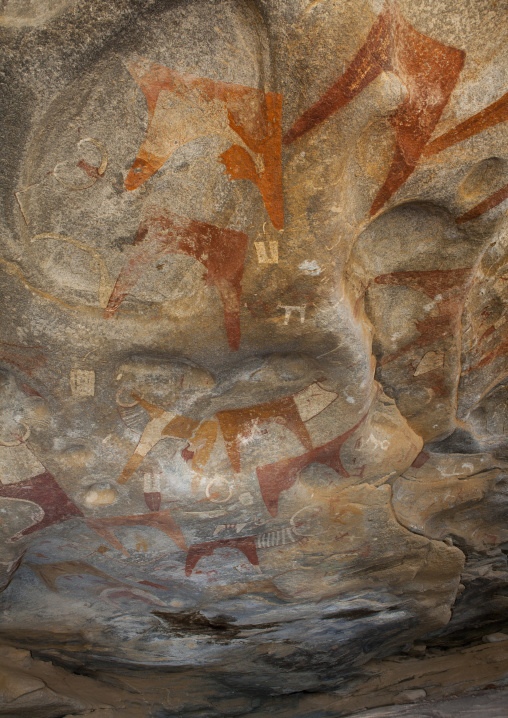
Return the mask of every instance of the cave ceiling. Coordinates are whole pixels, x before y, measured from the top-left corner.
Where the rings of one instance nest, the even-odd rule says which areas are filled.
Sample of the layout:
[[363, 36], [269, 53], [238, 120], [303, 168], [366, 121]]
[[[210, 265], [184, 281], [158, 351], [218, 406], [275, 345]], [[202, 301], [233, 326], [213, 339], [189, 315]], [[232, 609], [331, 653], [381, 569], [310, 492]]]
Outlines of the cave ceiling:
[[[264, 698], [342, 690], [346, 696], [384, 659], [423, 642], [481, 641], [482, 632], [502, 636], [508, 601], [508, 318], [508, 5], [506, 0], [228, 0], [44, 2], [5, 0], [0, 9], [2, 103], [0, 253], [0, 635], [5, 665], [15, 664], [0, 716], [55, 716], [43, 671], [23, 694], [14, 677], [29, 674], [31, 657], [86, 671], [131, 671], [194, 681], [200, 696], [220, 695], [234, 707], [200, 714], [190, 698], [159, 698], [160, 715], [255, 715]], [[499, 639], [476, 651], [498, 651], [491, 674], [474, 683], [479, 689], [506, 677], [508, 656]], [[67, 709], [75, 716], [92, 707], [74, 696]], [[292, 708], [288, 716], [331, 715]]]

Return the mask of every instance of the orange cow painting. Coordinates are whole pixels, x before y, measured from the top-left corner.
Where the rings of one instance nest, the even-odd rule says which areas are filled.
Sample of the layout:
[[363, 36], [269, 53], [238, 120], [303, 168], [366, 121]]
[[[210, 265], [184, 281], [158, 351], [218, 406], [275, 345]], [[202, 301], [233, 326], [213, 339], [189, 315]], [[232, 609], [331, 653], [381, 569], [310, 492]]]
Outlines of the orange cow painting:
[[179, 147], [201, 136], [220, 135], [231, 141], [231, 146], [219, 157], [231, 179], [236, 180], [243, 179], [251, 181], [258, 187], [271, 221], [276, 229], [282, 229], [284, 223], [282, 189], [281, 152], [281, 126], [282, 96], [246, 86], [218, 81], [172, 70], [162, 65], [142, 59], [128, 65], [129, 71], [141, 88], [146, 98], [149, 120], [146, 135], [125, 181], [125, 188], [130, 191], [135, 190], [156, 173]]

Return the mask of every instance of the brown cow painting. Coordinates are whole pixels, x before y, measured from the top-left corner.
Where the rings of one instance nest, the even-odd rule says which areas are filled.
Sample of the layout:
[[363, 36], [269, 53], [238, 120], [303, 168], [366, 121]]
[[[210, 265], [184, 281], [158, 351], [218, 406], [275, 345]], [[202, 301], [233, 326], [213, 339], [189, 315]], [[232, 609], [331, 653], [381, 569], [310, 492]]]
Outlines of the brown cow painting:
[[140, 225], [129, 257], [121, 270], [105, 310], [105, 318], [113, 317], [128, 294], [140, 278], [146, 268], [156, 260], [167, 254], [181, 253], [191, 257], [202, 263], [207, 270], [204, 279], [207, 284], [212, 285], [217, 289], [223, 303], [226, 332], [230, 348], [234, 351], [238, 350], [241, 336], [240, 321], [240, 313], [241, 283], [249, 238], [245, 233], [230, 229], [222, 228], [168, 212], [152, 208]]

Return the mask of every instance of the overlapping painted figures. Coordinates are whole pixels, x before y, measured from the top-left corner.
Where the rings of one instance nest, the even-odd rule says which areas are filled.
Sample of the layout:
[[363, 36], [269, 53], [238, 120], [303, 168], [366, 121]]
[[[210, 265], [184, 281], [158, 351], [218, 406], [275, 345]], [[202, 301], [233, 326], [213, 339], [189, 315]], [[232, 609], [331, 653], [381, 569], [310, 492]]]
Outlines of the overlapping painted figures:
[[[466, 622], [486, 605], [474, 599], [476, 567], [505, 556], [507, 487], [508, 253], [506, 210], [508, 195], [508, 73], [502, 2], [436, 2], [296, 0], [72, 3], [30, 14], [23, 3], [8, 2], [1, 12], [6, 51], [0, 268], [3, 315], [0, 342], [0, 640], [37, 647], [40, 654], [97, 666], [102, 661], [207, 671], [238, 689], [256, 684], [273, 693], [335, 688], [371, 659], [388, 655], [424, 635]], [[497, 582], [508, 588], [508, 571], [499, 567]]]

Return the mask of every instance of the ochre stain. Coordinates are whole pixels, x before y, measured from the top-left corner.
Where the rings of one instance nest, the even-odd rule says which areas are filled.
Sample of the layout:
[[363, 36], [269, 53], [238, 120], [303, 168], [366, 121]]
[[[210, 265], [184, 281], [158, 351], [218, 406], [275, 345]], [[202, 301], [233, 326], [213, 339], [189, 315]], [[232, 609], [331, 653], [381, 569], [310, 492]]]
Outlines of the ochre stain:
[[102, 178], [104, 173], [99, 172], [99, 168], [89, 164], [85, 160], [81, 159], [77, 164], [77, 166], [84, 171], [87, 175], [93, 179], [98, 179]]
[[120, 476], [117, 483], [122, 484], [126, 483], [142, 462], [144, 460], [145, 456], [141, 454], [134, 452], [131, 456], [128, 461], [124, 467]]
[[166, 590], [170, 590], [170, 587], [159, 584], [146, 580], [136, 582], [141, 585], [145, 585], [154, 588]]
[[199, 421], [192, 418], [180, 415], [176, 415], [166, 426], [162, 431], [162, 436], [165, 436], [177, 438], [188, 439], [192, 437], [199, 425]]
[[274, 93], [267, 93], [262, 107], [267, 129], [266, 135], [258, 140], [249, 134], [241, 124], [236, 124], [234, 115], [228, 111], [229, 123], [232, 128], [243, 140], [252, 152], [261, 156], [264, 163], [264, 171], [258, 171], [250, 154], [241, 146], [234, 144], [220, 156], [231, 179], [236, 180], [246, 179], [252, 181], [258, 188], [262, 196], [268, 214], [274, 227], [280, 231], [284, 226], [284, 217], [282, 187], [281, 140], [282, 96]]
[[141, 537], [137, 535], [136, 547], [135, 545], [135, 550], [139, 552], [146, 552], [148, 549], [148, 545], [146, 541]]
[[[355, 516], [359, 516], [363, 517], [364, 513], [358, 506], [351, 504], [343, 505], [343, 498], [339, 496], [340, 497], [335, 498], [330, 501], [330, 515], [336, 523], [343, 525], [349, 523], [350, 519], [343, 520], [343, 518], [349, 514]], [[339, 540], [349, 535], [349, 532], [336, 536], [336, 540]], [[337, 510], [336, 508], [337, 502], [341, 505]]]
[[427, 145], [423, 153], [424, 156], [432, 156], [485, 130], [498, 124], [508, 120], [508, 92], [496, 101], [458, 125], [442, 135], [438, 137]]
[[[385, 365], [395, 360], [411, 349], [422, 347], [426, 347], [430, 344], [455, 336], [455, 330], [459, 322], [464, 300], [469, 287], [472, 268], [466, 267], [457, 269], [440, 270], [404, 271], [390, 273], [377, 276], [374, 280], [375, 284], [406, 286], [424, 293], [434, 300], [441, 294], [441, 300], [436, 302], [437, 316], [429, 315], [422, 320], [417, 320], [415, 324], [420, 336], [394, 353], [382, 357], [379, 361], [379, 366]], [[439, 386], [438, 391], [442, 393], [443, 387]], [[432, 372], [435, 378], [436, 372]]]
[[508, 198], [508, 183], [484, 200], [456, 219], [457, 225], [477, 218], [500, 204]]
[[439, 398], [443, 398], [448, 396], [450, 392], [450, 389], [447, 385], [446, 381], [447, 377], [443, 368], [427, 372], [425, 374], [414, 377], [414, 381], [422, 383], [433, 390], [435, 396]]
[[167, 212], [158, 213], [153, 209], [140, 225], [133, 244], [132, 250], [118, 277], [105, 310], [105, 319], [114, 316], [124, 299], [140, 278], [146, 268], [166, 254], [181, 253], [192, 257], [204, 265], [207, 271], [204, 277], [205, 283], [215, 286], [223, 302], [225, 327], [229, 345], [234, 352], [239, 349], [241, 335], [240, 318], [241, 281], [243, 276], [245, 258], [249, 240], [245, 233], [219, 227], [183, 217]]
[[434, 130], [456, 84], [464, 63], [465, 53], [461, 50], [443, 44], [416, 31], [401, 14], [395, 2], [387, 1], [377, 20], [371, 29], [365, 42], [344, 73], [324, 95], [298, 119], [283, 139], [284, 144], [288, 145], [318, 125], [347, 104], [384, 71], [394, 73], [407, 89], [407, 96], [391, 116], [390, 121], [395, 131], [396, 146], [393, 160], [386, 179], [375, 198], [370, 211], [371, 216], [376, 214], [414, 171], [422, 153]]
[[492, 363], [496, 359], [501, 356], [505, 357], [508, 353], [508, 336], [495, 348], [488, 352], [475, 364], [468, 369], [463, 372], [463, 374], [467, 374], [471, 371], [479, 369], [484, 367]]
[[232, 548], [241, 551], [252, 565], [259, 566], [259, 560], [256, 549], [254, 536], [244, 537], [219, 540], [199, 544], [195, 544], [189, 547], [186, 561], [185, 572], [186, 576], [190, 576], [193, 570], [201, 558], [212, 555], [217, 548]]
[[160, 492], [156, 491], [150, 492], [144, 492], [144, 497], [145, 503], [151, 512], [158, 512], [160, 508], [161, 504], [162, 497]]
[[112, 582], [117, 585], [129, 586], [87, 563], [79, 561], [62, 561], [53, 563], [39, 563], [37, 564], [25, 562], [25, 565], [29, 567], [47, 587], [51, 591], [57, 591], [56, 580], [62, 576], [79, 575], [77, 576], [90, 575], [103, 579], [108, 582]]
[[[164, 409], [151, 404], [135, 393], [130, 394], [149, 414], [150, 420], [144, 429], [137, 446], [124, 467], [118, 480], [120, 484], [126, 483], [143, 461], [146, 455], [165, 437], [191, 439], [202, 425], [196, 420], [189, 417], [178, 415], [172, 417], [157, 435], [148, 438], [152, 421], [163, 417], [165, 413]], [[216, 437], [212, 442], [208, 441], [201, 449], [201, 453], [195, 458], [196, 466], [201, 461], [206, 462]], [[159, 511], [161, 497], [154, 496], [157, 492], [148, 498], [145, 494], [145, 502], [150, 501], [147, 507], [154, 511]], [[158, 501], [158, 506], [154, 508]]]
[[313, 463], [320, 463], [329, 467], [338, 474], [348, 478], [349, 474], [341, 463], [340, 452], [343, 445], [354, 433], [366, 419], [366, 413], [357, 424], [344, 433], [329, 442], [302, 455], [282, 460], [273, 464], [258, 467], [256, 471], [263, 500], [270, 514], [275, 517], [278, 512], [278, 504], [280, 493], [291, 488], [295, 482], [300, 471]]
[[41, 394], [32, 387], [22, 382], [21, 383], [21, 388], [24, 393], [28, 396], [34, 396], [40, 398], [44, 398]]
[[411, 465], [414, 468], [420, 468], [430, 459], [430, 455], [428, 452], [422, 451], [416, 456], [416, 457]]
[[83, 513], [73, 503], [49, 472], [45, 472], [29, 479], [11, 484], [0, 485], [0, 497], [5, 497], [29, 501], [38, 505], [44, 512], [43, 517], [36, 523], [22, 530], [10, 539], [13, 541], [54, 524], [59, 523], [75, 517], [82, 517]]
[[[157, 172], [177, 148], [196, 137], [219, 133], [225, 134], [219, 118], [215, 117], [217, 110], [213, 102], [222, 102], [230, 129], [239, 136], [247, 148], [260, 159], [262, 166], [257, 167], [246, 148], [234, 143], [220, 158], [232, 180], [244, 179], [251, 181], [257, 186], [262, 196], [268, 214], [274, 226], [282, 230], [284, 221], [281, 160], [281, 130], [282, 96], [276, 93], [266, 93], [258, 89], [214, 80], [172, 70], [162, 65], [145, 60], [128, 65], [129, 71], [141, 88], [146, 98], [148, 113], [147, 133], [125, 181], [125, 188], [131, 191], [136, 189]], [[182, 118], [179, 128], [172, 127], [174, 120], [173, 114], [180, 104], [184, 113], [192, 112], [202, 119], [197, 127]], [[172, 97], [169, 106], [166, 95]], [[157, 153], [152, 152], [154, 148], [159, 148]], [[164, 93], [160, 102], [160, 91]]]
[[41, 353], [36, 351], [39, 347], [31, 347], [15, 344], [0, 342], [0, 361], [14, 365], [29, 376], [32, 376], [34, 372], [46, 364], [47, 358]]
[[495, 331], [495, 327], [496, 326], [492, 325], [482, 334], [479, 340], [480, 343], [486, 341], [490, 335], [491, 336]]
[[426, 270], [402, 271], [379, 275], [374, 280], [375, 284], [396, 285], [403, 285], [423, 292], [428, 295], [431, 299], [435, 299], [437, 295], [442, 294], [462, 286], [466, 278], [471, 271], [471, 267], [444, 270]]
[[86, 525], [100, 536], [112, 546], [127, 556], [129, 555], [125, 548], [118, 540], [110, 529], [117, 527], [132, 526], [146, 526], [158, 529], [170, 537], [181, 550], [186, 551], [187, 549], [183, 535], [179, 527], [173, 519], [170, 512], [166, 510], [144, 514], [136, 515], [109, 517], [98, 519], [85, 519]]
[[190, 461], [194, 458], [195, 452], [191, 450], [190, 449], [190, 444], [186, 444], [188, 445], [181, 450], [181, 455], [185, 462]]
[[202, 422], [192, 436], [189, 444], [181, 452], [182, 458], [186, 461], [191, 461], [191, 468], [198, 474], [202, 473], [207, 463], [216, 440], [218, 431], [218, 422], [209, 420]]
[[241, 469], [240, 462], [240, 448], [243, 440], [250, 435], [255, 426], [270, 421], [274, 421], [292, 431], [306, 449], [312, 450], [312, 442], [307, 429], [299, 414], [297, 406], [292, 396], [265, 403], [244, 408], [218, 412], [216, 415], [222, 432], [230, 461], [235, 472], [239, 473]]

